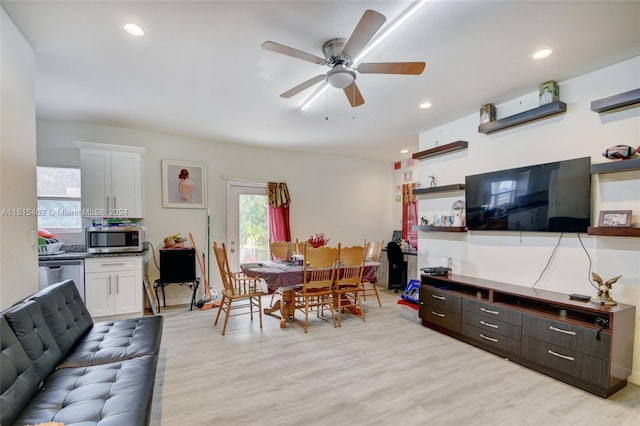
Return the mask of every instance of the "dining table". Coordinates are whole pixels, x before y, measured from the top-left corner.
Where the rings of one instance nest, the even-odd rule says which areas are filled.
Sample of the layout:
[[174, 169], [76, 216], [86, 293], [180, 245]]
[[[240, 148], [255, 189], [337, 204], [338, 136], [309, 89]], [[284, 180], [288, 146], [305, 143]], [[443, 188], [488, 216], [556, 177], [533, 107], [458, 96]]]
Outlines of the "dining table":
[[[288, 317], [293, 317], [295, 309], [295, 289], [300, 288], [303, 283], [304, 266], [287, 261], [269, 261], [246, 263], [239, 264], [244, 275], [261, 278], [265, 281], [270, 293], [280, 291], [282, 294], [282, 298], [274, 303], [271, 307], [262, 309], [265, 314], [272, 314], [280, 310], [281, 318], [280, 327], [285, 329]], [[374, 283], [376, 280], [376, 272], [381, 263], [373, 261], [366, 261], [364, 266], [363, 275], [363, 279], [368, 279]]]

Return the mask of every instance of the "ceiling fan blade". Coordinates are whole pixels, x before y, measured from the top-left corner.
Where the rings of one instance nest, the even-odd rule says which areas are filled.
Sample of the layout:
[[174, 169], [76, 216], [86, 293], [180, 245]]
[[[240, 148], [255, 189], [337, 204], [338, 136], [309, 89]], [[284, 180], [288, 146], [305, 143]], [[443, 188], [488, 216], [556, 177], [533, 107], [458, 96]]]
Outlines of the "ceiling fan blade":
[[342, 54], [354, 58], [358, 55], [384, 23], [386, 20], [385, 16], [373, 10], [366, 10], [343, 49]]
[[358, 72], [363, 73], [393, 74], [403, 74], [418, 75], [422, 73], [426, 65], [424, 62], [391, 62], [389, 63], [362, 63], [357, 66]]
[[356, 107], [361, 105], [365, 103], [365, 102], [359, 89], [354, 81], [353, 83], [343, 89], [346, 96], [347, 96], [348, 100], [352, 107]]
[[280, 96], [284, 98], [289, 98], [310, 87], [316, 84], [321, 81], [325, 79], [325, 74], [321, 74], [314, 77], [302, 83], [283, 93]]
[[307, 61], [321, 65], [325, 64], [325, 59], [319, 57], [315, 55], [290, 47], [275, 42], [269, 41], [265, 41], [261, 46], [263, 49], [277, 53]]

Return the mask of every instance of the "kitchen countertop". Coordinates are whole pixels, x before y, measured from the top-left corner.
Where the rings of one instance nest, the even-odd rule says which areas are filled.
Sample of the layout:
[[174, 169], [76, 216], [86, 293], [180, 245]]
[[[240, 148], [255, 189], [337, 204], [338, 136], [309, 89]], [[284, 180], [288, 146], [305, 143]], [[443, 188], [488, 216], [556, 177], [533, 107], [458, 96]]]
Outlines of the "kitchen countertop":
[[89, 253], [85, 251], [69, 250], [65, 250], [64, 251], [65, 247], [63, 247], [63, 252], [58, 254], [54, 254], [38, 255], [39, 261], [56, 260], [71, 260], [89, 258], [119, 257], [143, 256], [148, 253], [148, 248], [140, 252], [109, 253], [103, 253], [99, 254], [95, 253]]

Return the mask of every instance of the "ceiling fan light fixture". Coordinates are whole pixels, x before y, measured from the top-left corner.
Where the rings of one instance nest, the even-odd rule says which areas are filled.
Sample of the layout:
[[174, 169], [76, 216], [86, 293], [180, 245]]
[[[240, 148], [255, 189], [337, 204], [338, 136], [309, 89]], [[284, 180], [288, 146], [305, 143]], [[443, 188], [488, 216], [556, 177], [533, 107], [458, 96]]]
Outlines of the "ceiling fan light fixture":
[[354, 71], [342, 65], [334, 68], [329, 71], [326, 75], [326, 79], [327, 83], [333, 87], [341, 89], [347, 87], [353, 83], [355, 79], [356, 75]]

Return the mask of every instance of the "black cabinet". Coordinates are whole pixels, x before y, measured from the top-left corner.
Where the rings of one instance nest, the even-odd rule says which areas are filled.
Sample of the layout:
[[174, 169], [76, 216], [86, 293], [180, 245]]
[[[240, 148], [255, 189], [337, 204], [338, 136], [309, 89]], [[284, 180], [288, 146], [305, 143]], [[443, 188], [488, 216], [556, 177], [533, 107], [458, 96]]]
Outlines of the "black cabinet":
[[191, 289], [190, 311], [196, 303], [196, 295], [199, 285], [199, 278], [196, 277], [196, 270], [195, 266], [196, 260], [196, 251], [192, 248], [179, 248], [177, 249], [160, 249], [160, 278], [154, 281], [154, 289], [158, 306], [158, 313], [160, 310], [159, 292], [162, 292], [163, 302], [163, 306], [166, 306], [165, 287], [171, 284], [179, 284]]
[[160, 279], [165, 282], [193, 282], [196, 278], [196, 271], [195, 267], [196, 259], [195, 249], [191, 248], [183, 249], [160, 249]]

